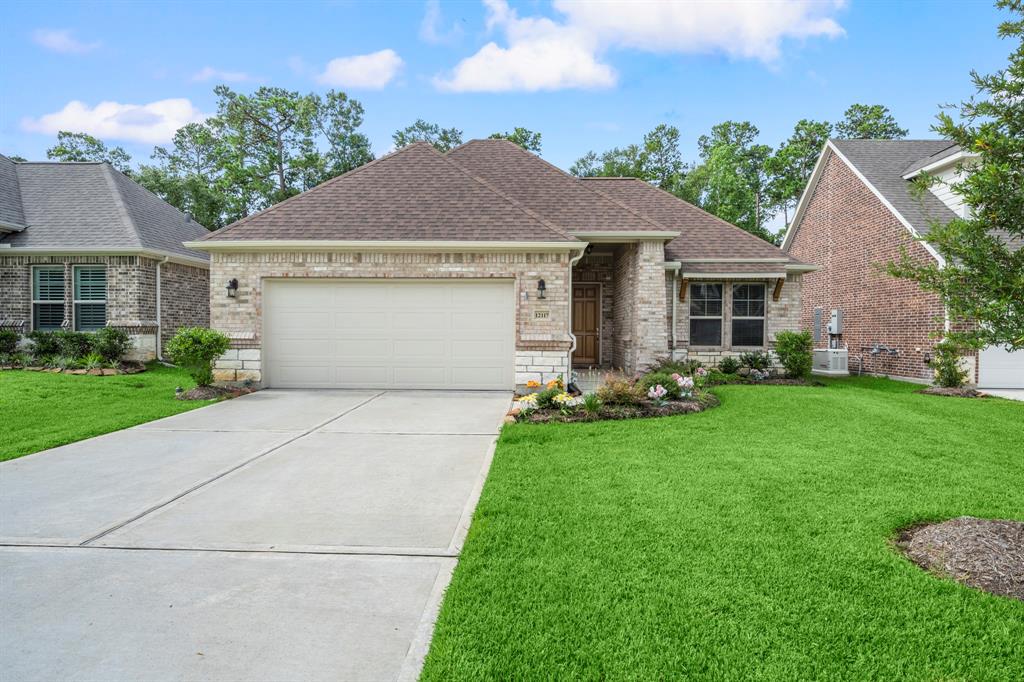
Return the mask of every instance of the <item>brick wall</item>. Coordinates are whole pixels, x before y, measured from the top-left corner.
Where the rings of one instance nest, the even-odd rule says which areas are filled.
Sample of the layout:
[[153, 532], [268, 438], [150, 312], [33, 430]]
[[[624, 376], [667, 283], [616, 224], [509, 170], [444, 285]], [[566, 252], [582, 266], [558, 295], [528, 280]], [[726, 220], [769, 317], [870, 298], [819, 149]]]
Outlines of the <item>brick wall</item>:
[[[210, 325], [232, 336], [234, 349], [261, 350], [263, 280], [267, 278], [489, 278], [514, 279], [516, 291], [516, 335], [517, 367], [517, 384], [530, 379], [543, 380], [549, 372], [531, 371], [526, 367], [564, 367], [571, 342], [569, 335], [568, 253], [403, 253], [381, 252], [314, 252], [310, 253], [215, 253], [211, 260]], [[217, 366], [217, 381], [260, 380], [260, 358], [254, 355], [246, 368], [244, 360], [225, 357]], [[228, 298], [220, 285], [233, 278], [240, 282], [236, 298]], [[537, 281], [545, 279], [547, 291], [545, 300], [537, 299]], [[539, 357], [544, 359], [544, 364], [526, 364]], [[243, 363], [242, 367], [235, 367], [234, 361]]]
[[[804, 275], [800, 322], [802, 327], [812, 329], [814, 308], [823, 309], [823, 335], [816, 347], [826, 347], [828, 338], [824, 331], [830, 310], [837, 307], [844, 312], [844, 330], [840, 345], [849, 349], [851, 371], [858, 365], [855, 358], [862, 357], [865, 372], [928, 380], [933, 373], [923, 360], [937, 341], [929, 334], [943, 330], [944, 308], [936, 295], [922, 291], [914, 281], [891, 278], [882, 269], [886, 263], [899, 258], [901, 246], [918, 262], [932, 261], [933, 257], [838, 157], [832, 155], [827, 161], [790, 249], [792, 254], [803, 261], [820, 265], [822, 270]], [[880, 355], [872, 356], [864, 349], [877, 343], [898, 348], [899, 356]]]
[[209, 311], [210, 293], [210, 274], [208, 269], [170, 262], [166, 262], [161, 267], [161, 319], [162, 343], [166, 344], [178, 328], [184, 326], [208, 326], [210, 318]]

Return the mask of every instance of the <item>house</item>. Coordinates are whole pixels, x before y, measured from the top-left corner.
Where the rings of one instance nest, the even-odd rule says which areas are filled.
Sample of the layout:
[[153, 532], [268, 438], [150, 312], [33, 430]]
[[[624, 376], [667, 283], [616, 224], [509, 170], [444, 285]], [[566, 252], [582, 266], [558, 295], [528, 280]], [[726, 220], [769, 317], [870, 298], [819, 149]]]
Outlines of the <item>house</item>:
[[[916, 262], [945, 262], [927, 240], [930, 225], [966, 215], [968, 208], [951, 188], [962, 168], [973, 162], [972, 157], [946, 140], [830, 140], [826, 145], [803, 194], [782, 248], [792, 256], [821, 265], [821, 269], [804, 277], [800, 326], [814, 329], [816, 345], [848, 348], [851, 369], [920, 381], [931, 381], [932, 371], [928, 363], [941, 333], [950, 324], [939, 296], [922, 290], [914, 281], [892, 278], [884, 272], [884, 265], [899, 258], [902, 247]], [[971, 381], [985, 388], [1024, 388], [1024, 353], [991, 347], [965, 357]], [[842, 311], [842, 334], [828, 336], [823, 328], [822, 317], [831, 317], [831, 310]], [[925, 171], [937, 180], [927, 192], [914, 192], [912, 181]]]
[[254, 380], [273, 387], [331, 387], [505, 389], [568, 375], [571, 368], [622, 368], [632, 373], [670, 355], [713, 361], [724, 355], [771, 348], [776, 332], [799, 325], [801, 275], [812, 268], [748, 233], [636, 179], [577, 179], [506, 140], [473, 140], [443, 155], [426, 143], [415, 143], [186, 245], [211, 254], [211, 325], [231, 335], [234, 347], [215, 367], [220, 381]]
[[0, 325], [22, 331], [68, 329], [92, 331], [105, 326], [122, 327], [132, 335], [139, 360], [159, 356], [161, 347], [180, 326], [209, 324], [209, 259], [207, 254], [188, 249], [182, 244], [208, 234], [206, 229], [105, 163], [17, 162], [0, 155]]

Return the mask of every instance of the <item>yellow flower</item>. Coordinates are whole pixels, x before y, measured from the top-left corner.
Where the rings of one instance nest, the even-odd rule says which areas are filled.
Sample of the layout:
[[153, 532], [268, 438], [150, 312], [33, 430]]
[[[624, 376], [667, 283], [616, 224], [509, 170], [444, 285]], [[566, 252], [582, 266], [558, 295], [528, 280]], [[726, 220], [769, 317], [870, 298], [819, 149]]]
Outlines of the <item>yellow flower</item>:
[[558, 404], [567, 405], [574, 401], [574, 397], [566, 392], [563, 392], [556, 395], [552, 398], [552, 401]]
[[527, 403], [533, 404], [536, 403], [537, 397], [537, 393], [532, 393], [516, 398], [516, 402]]

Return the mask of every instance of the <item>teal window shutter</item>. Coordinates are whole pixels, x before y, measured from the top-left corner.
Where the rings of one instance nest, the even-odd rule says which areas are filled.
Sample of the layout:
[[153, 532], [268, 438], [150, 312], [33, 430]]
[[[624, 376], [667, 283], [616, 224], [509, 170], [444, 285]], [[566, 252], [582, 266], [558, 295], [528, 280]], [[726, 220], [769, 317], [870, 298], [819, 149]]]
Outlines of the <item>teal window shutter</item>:
[[61, 329], [65, 318], [65, 271], [62, 265], [55, 266], [38, 266], [33, 268], [32, 295], [32, 305], [33, 309], [32, 326], [33, 330], [49, 331]]
[[106, 270], [104, 266], [75, 266], [74, 271], [74, 285], [75, 329], [81, 331], [95, 331], [106, 326], [106, 303], [107, 291]]

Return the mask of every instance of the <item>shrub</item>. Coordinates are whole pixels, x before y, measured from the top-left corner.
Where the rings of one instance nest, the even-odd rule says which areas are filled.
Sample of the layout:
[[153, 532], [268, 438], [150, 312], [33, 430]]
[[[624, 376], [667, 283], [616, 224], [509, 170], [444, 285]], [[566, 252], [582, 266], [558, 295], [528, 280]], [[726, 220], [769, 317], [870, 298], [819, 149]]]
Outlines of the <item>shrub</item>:
[[930, 364], [935, 373], [935, 382], [938, 386], [948, 388], [961, 388], [967, 380], [967, 374], [960, 362], [962, 349], [948, 338], [936, 344], [933, 357]]
[[5, 356], [17, 353], [20, 336], [19, 332], [13, 329], [0, 329], [0, 354]]
[[535, 403], [538, 408], [543, 409], [557, 407], [554, 398], [564, 392], [556, 386], [553, 386], [537, 393]]
[[670, 399], [677, 399], [681, 397], [681, 389], [679, 384], [675, 378], [670, 374], [666, 372], [652, 372], [643, 376], [639, 381], [637, 385], [644, 395], [648, 394], [651, 388], [660, 385], [666, 390], [666, 397]]
[[209, 386], [213, 381], [212, 365], [214, 361], [226, 351], [230, 344], [230, 339], [221, 332], [203, 327], [181, 327], [168, 343], [166, 349], [168, 354], [175, 363], [187, 369], [198, 386]]
[[122, 329], [110, 327], [104, 327], [95, 333], [93, 341], [94, 351], [100, 355], [105, 362], [109, 363], [118, 361], [132, 350], [132, 341], [127, 332]]
[[758, 351], [747, 352], [742, 353], [739, 358], [741, 364], [746, 367], [763, 371], [768, 369], [771, 365], [771, 357], [766, 353]]
[[77, 369], [82, 368], [82, 363], [79, 359], [65, 355], [61, 355], [53, 358], [47, 365], [58, 368], [63, 370], [68, 369]]
[[650, 368], [649, 372], [665, 373], [670, 374], [677, 373], [684, 376], [692, 376], [698, 368], [702, 367], [702, 363], [694, 358], [690, 358], [683, 360], [675, 360], [667, 358], [663, 358]]
[[34, 331], [29, 333], [27, 337], [32, 343], [31, 353], [33, 357], [39, 360], [60, 354], [60, 348], [54, 332], [40, 331]]
[[812, 366], [812, 352], [813, 344], [810, 332], [781, 331], [776, 336], [775, 352], [784, 368], [787, 376], [794, 378], [804, 378], [809, 374]]
[[98, 352], [93, 351], [81, 359], [81, 363], [84, 368], [88, 370], [101, 368], [104, 364], [104, 359]]
[[87, 356], [93, 349], [93, 335], [83, 332], [68, 330], [59, 330], [52, 333], [55, 338], [58, 348], [58, 354], [77, 359]]
[[741, 366], [739, 361], [734, 357], [728, 356], [721, 359], [718, 364], [718, 368], [721, 373], [729, 375], [736, 373]]
[[584, 396], [581, 404], [584, 411], [589, 414], [597, 414], [602, 406], [602, 402], [597, 393], [589, 393]]
[[624, 376], [617, 374], [610, 374], [605, 377], [604, 382], [597, 390], [596, 395], [603, 404], [610, 405], [630, 406], [637, 405], [642, 401], [643, 395], [636, 385]]

